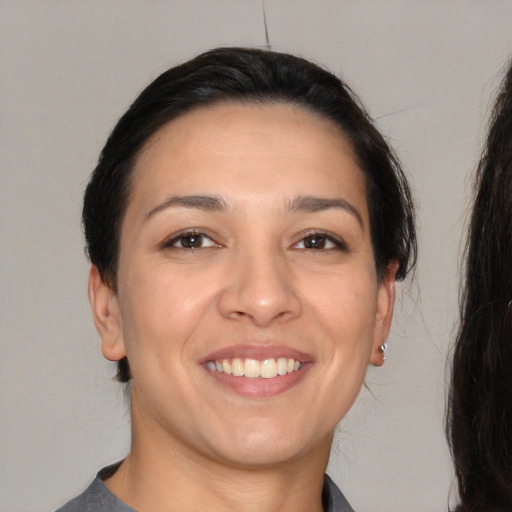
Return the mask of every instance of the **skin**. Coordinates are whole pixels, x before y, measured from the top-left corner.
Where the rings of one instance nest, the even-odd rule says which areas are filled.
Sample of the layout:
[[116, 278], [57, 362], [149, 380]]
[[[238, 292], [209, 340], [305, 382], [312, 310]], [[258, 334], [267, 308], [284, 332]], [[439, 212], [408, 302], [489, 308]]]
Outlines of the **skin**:
[[[222, 104], [186, 113], [157, 132], [141, 152], [136, 163], [130, 199], [122, 226], [117, 295], [102, 281], [94, 265], [91, 270], [89, 294], [104, 356], [111, 361], [128, 356], [133, 374], [131, 397], [133, 435], [131, 453], [106, 484], [120, 499], [141, 512], [165, 510], [214, 510], [321, 510], [321, 487], [335, 427], [351, 406], [360, 390], [368, 364], [382, 365], [380, 348], [388, 334], [393, 310], [395, 263], [391, 264], [387, 276], [378, 282], [372, 248], [364, 180], [349, 142], [334, 124], [302, 109], [288, 105], [257, 105]], [[297, 350], [304, 365], [292, 378], [226, 380], [224, 375], [206, 368], [205, 359], [220, 350], [273, 357], [284, 351]]]

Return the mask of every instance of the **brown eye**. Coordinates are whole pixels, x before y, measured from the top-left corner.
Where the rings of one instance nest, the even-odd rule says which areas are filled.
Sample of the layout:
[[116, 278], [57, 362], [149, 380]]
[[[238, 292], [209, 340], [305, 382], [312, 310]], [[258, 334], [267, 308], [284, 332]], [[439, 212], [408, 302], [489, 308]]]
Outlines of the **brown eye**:
[[168, 248], [183, 249], [188, 249], [192, 250], [196, 249], [200, 249], [208, 247], [214, 247], [219, 246], [214, 241], [203, 233], [189, 232], [185, 232], [175, 237], [163, 246]]
[[189, 234], [187, 235], [181, 236], [179, 240], [177, 241], [179, 245], [184, 248], [197, 248], [202, 247], [203, 239], [203, 235], [199, 234]]
[[347, 250], [347, 246], [343, 240], [336, 236], [324, 233], [312, 233], [304, 237], [293, 247], [296, 249], [325, 251], [338, 249], [341, 250]]
[[318, 235], [312, 235], [305, 237], [303, 240], [304, 248], [309, 249], [324, 249], [326, 244], [326, 239], [324, 236]]

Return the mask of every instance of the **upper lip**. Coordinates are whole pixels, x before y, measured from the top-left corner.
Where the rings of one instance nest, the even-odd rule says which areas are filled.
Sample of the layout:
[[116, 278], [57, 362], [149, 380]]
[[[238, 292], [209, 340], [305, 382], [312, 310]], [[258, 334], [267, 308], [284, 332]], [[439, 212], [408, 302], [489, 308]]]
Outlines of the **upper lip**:
[[243, 344], [241, 345], [235, 345], [224, 347], [209, 354], [200, 360], [200, 364], [204, 364], [208, 361], [212, 361], [236, 358], [262, 360], [273, 358], [292, 358], [303, 363], [310, 362], [314, 359], [310, 354], [288, 347], [275, 344], [264, 345], [260, 344]]

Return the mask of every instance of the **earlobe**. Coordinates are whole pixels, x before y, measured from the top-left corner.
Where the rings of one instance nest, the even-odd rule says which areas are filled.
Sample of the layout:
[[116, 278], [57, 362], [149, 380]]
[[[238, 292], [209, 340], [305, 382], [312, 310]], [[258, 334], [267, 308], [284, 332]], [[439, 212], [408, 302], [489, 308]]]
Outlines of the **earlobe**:
[[101, 338], [101, 344], [102, 352], [105, 358], [111, 361], [116, 361], [121, 359], [126, 356], [122, 331], [122, 325], [119, 304], [117, 296], [110, 286], [103, 281], [96, 266], [92, 265], [90, 271], [88, 289], [89, 300], [91, 305], [96, 328]]
[[370, 361], [375, 366], [383, 366], [385, 359], [386, 341], [390, 331], [395, 299], [395, 278], [398, 267], [398, 262], [394, 261], [389, 264], [387, 275], [381, 281], [379, 285], [377, 304], [376, 320], [373, 346]]

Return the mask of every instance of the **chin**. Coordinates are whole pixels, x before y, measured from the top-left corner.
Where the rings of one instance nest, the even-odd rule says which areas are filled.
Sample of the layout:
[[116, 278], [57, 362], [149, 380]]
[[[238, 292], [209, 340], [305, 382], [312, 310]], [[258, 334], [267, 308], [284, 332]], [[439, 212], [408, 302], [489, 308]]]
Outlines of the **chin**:
[[317, 449], [325, 450], [328, 454], [332, 438], [332, 432], [320, 438], [318, 431], [312, 435], [307, 435], [307, 428], [266, 428], [258, 427], [257, 423], [251, 428], [238, 428], [230, 432], [229, 436], [225, 437], [225, 442], [221, 444], [219, 436], [212, 440], [214, 451], [222, 458], [228, 461], [235, 466], [250, 468], [258, 468], [283, 465], [305, 457]]
[[274, 441], [271, 443], [252, 443], [234, 444], [221, 454], [218, 454], [230, 465], [247, 469], [258, 469], [282, 466], [302, 458], [304, 450], [297, 446], [290, 446], [289, 442], [285, 447]]

